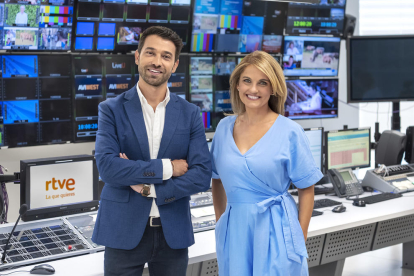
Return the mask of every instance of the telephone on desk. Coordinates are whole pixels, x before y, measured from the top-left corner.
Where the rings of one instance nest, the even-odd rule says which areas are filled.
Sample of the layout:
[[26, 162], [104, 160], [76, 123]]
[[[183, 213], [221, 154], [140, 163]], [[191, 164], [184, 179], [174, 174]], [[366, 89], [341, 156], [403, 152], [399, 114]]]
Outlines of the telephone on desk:
[[342, 198], [343, 197], [354, 196], [362, 194], [364, 192], [361, 184], [354, 174], [351, 169], [343, 169], [339, 170], [335, 169], [328, 169], [328, 176], [332, 184], [334, 189], [337, 196]]

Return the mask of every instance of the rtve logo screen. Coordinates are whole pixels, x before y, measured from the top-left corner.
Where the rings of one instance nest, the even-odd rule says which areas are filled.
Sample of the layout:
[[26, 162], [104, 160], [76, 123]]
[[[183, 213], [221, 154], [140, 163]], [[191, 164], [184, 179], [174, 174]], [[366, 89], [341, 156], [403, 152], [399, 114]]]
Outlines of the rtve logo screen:
[[87, 202], [93, 200], [93, 165], [92, 161], [83, 161], [79, 162], [74, 162], [37, 166], [32, 167], [30, 170], [30, 209], [44, 208], [46, 207], [71, 204], [83, 202]]

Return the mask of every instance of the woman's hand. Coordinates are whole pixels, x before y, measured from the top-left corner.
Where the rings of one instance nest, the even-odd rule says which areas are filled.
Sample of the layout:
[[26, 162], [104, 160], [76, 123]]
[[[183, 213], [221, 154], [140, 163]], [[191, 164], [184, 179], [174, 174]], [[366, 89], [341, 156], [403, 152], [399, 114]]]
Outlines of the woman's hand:
[[301, 226], [305, 240], [305, 243], [307, 239], [308, 229], [313, 210], [314, 202], [314, 185], [313, 185], [309, 187], [304, 189], [298, 189], [299, 205], [299, 222]]

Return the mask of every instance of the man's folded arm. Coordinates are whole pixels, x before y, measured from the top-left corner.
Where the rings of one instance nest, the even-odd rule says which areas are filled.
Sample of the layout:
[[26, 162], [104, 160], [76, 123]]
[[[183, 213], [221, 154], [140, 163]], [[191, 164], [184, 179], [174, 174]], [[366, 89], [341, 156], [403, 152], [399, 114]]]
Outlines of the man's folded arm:
[[164, 181], [164, 185], [156, 185], [157, 201], [157, 205], [164, 205], [175, 201], [181, 198], [190, 196], [194, 194], [208, 190], [210, 187], [212, 173], [210, 156], [206, 139], [205, 132], [201, 117], [200, 112], [196, 112], [193, 119], [187, 161], [189, 168], [185, 174], [179, 177], [174, 177], [168, 180]]
[[147, 161], [136, 160], [136, 161], [123, 159], [118, 155], [121, 151], [118, 139], [115, 123], [115, 116], [107, 103], [103, 102], [99, 106], [98, 129], [95, 148], [95, 155], [100, 176], [105, 183], [109, 183], [113, 185], [127, 186], [134, 185], [141, 183], [163, 183], [163, 164], [161, 159], [154, 159]]

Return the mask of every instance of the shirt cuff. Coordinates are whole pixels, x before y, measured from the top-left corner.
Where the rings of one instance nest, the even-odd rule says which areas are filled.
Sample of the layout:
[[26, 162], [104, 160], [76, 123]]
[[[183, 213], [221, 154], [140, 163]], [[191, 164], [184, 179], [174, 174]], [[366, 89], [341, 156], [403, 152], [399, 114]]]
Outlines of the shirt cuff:
[[162, 159], [163, 171], [163, 180], [167, 180], [171, 178], [173, 173], [173, 169], [172, 167], [171, 160], [169, 159]]

